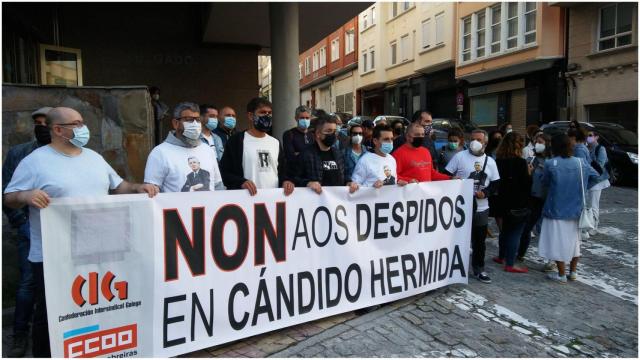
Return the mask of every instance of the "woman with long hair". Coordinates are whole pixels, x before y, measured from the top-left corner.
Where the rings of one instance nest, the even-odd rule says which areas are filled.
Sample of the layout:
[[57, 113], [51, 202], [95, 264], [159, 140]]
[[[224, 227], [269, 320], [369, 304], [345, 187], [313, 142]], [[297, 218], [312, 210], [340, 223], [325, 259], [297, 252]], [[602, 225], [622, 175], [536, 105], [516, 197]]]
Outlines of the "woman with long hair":
[[527, 159], [528, 166], [532, 171], [532, 181], [531, 192], [529, 198], [529, 208], [531, 212], [528, 218], [520, 238], [520, 241], [517, 258], [519, 261], [523, 261], [531, 240], [531, 232], [538, 222], [541, 216], [546, 194], [544, 187], [542, 185], [542, 179], [544, 168], [544, 164], [547, 159], [551, 158], [551, 138], [547, 135], [540, 132], [533, 139], [534, 144], [533, 148], [535, 156]]
[[505, 135], [496, 152], [496, 161], [500, 177], [500, 183], [497, 198], [499, 206], [496, 213], [503, 219], [501, 231], [499, 237], [499, 254], [493, 261], [505, 265], [504, 270], [508, 272], [519, 273], [524, 273], [528, 271], [525, 267], [514, 266], [520, 238], [529, 213], [528, 202], [531, 186], [530, 169], [525, 159], [521, 158], [524, 145], [524, 139], [518, 132], [510, 132]]
[[542, 214], [543, 218], [539, 242], [539, 256], [557, 262], [558, 273], [549, 273], [546, 278], [566, 285], [567, 280], [565, 264], [570, 262], [570, 269], [569, 280], [577, 280], [577, 264], [581, 254], [580, 249], [581, 241], [579, 225], [579, 220], [584, 204], [585, 195], [589, 179], [597, 178], [598, 174], [590, 165], [579, 158], [573, 156], [573, 148], [568, 136], [564, 134], [558, 134], [551, 139], [552, 153], [553, 157], [545, 162], [543, 174], [543, 184], [547, 189], [547, 194]]

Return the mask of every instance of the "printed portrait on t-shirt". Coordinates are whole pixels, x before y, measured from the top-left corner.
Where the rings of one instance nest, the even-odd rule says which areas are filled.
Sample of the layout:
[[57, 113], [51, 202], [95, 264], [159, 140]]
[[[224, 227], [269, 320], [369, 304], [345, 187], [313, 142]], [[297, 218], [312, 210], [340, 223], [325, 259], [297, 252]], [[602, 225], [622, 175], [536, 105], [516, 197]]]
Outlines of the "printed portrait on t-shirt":
[[266, 150], [257, 150], [258, 159], [257, 163], [259, 172], [267, 172], [272, 171], [271, 166], [272, 160], [270, 151]]
[[197, 157], [191, 155], [188, 159], [188, 163], [191, 170], [186, 176], [186, 181], [181, 190], [181, 192], [206, 191], [210, 191], [210, 174], [207, 170], [201, 169], [200, 162]]
[[388, 165], [384, 165], [383, 171], [384, 171], [385, 178], [383, 181], [383, 185], [394, 185], [396, 180], [394, 176], [392, 176], [391, 170]]
[[475, 192], [480, 191], [483, 189], [487, 178], [487, 174], [486, 173], [482, 171], [482, 165], [481, 163], [476, 161], [474, 164], [474, 171], [470, 173], [469, 177], [467, 178], [475, 180], [474, 181], [474, 190]]

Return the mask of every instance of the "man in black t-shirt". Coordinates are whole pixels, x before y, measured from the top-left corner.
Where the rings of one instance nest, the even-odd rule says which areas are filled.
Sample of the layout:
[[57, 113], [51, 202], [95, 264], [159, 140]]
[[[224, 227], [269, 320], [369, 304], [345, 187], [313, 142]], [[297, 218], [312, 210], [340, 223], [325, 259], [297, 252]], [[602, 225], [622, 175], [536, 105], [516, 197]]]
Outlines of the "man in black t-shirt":
[[357, 183], [351, 182], [350, 176], [345, 176], [344, 158], [342, 153], [333, 146], [337, 140], [336, 131], [337, 127], [335, 119], [329, 116], [321, 116], [316, 119], [315, 128], [315, 144], [307, 147], [301, 154], [301, 160], [294, 172], [294, 178], [296, 185], [301, 187], [305, 186], [310, 188], [319, 194], [322, 192], [322, 186], [341, 186], [348, 185], [351, 193], [355, 192], [358, 188]]

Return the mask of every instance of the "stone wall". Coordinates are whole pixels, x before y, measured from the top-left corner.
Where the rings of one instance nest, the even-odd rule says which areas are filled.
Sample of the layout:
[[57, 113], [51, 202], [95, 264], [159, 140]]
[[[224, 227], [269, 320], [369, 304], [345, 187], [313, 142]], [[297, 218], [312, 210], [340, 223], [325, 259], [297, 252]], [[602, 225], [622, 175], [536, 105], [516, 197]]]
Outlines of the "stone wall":
[[150, 101], [150, 97], [146, 87], [64, 87], [3, 85], [2, 90], [2, 158], [4, 162], [7, 152], [11, 146], [31, 140], [33, 136], [33, 121], [30, 115], [34, 110], [44, 106], [61, 106], [70, 107], [80, 112], [91, 133], [91, 137], [87, 146], [103, 155], [106, 160], [116, 171], [119, 175], [128, 180], [138, 182], [143, 180], [145, 163], [153, 144], [153, 112]]

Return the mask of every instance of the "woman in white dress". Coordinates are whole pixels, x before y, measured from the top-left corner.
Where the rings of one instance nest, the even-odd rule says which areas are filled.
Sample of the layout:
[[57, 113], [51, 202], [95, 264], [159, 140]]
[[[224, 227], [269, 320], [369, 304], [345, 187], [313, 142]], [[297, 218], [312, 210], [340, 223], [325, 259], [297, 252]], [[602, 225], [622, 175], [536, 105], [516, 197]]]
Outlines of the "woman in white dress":
[[548, 187], [543, 213], [543, 218], [539, 244], [539, 255], [557, 263], [558, 273], [548, 273], [547, 278], [565, 284], [567, 280], [565, 264], [570, 261], [570, 269], [569, 280], [577, 280], [577, 265], [580, 255], [580, 231], [578, 227], [578, 222], [583, 206], [584, 195], [589, 179], [597, 177], [598, 173], [588, 164], [572, 155], [572, 148], [568, 136], [563, 134], [552, 137], [551, 146], [553, 157], [545, 162], [543, 177], [543, 186]]

